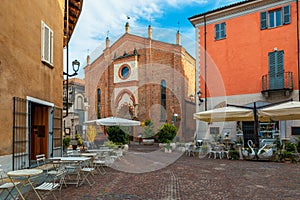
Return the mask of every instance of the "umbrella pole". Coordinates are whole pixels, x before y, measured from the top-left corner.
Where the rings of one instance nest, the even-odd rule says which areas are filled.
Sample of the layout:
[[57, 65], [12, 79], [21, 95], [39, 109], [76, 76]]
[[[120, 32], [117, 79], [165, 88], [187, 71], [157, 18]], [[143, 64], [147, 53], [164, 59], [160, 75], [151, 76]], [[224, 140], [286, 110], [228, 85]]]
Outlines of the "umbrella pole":
[[256, 102], [254, 102], [254, 106], [253, 110], [254, 114], [254, 137], [255, 151], [257, 154], [257, 150], [259, 149], [259, 144], [258, 129], [259, 125], [258, 122], [258, 118], [257, 111]]

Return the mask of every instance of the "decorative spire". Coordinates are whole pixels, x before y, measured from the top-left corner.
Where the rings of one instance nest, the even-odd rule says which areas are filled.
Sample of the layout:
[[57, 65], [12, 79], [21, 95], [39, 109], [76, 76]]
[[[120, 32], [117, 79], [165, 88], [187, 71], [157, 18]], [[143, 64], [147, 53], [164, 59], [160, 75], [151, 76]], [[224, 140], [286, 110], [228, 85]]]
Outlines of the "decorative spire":
[[128, 33], [129, 33], [129, 21], [130, 17], [128, 15], [127, 17], [127, 21], [125, 27], [125, 32]]
[[152, 30], [151, 23], [148, 27], [148, 38], [151, 39], [152, 39]]

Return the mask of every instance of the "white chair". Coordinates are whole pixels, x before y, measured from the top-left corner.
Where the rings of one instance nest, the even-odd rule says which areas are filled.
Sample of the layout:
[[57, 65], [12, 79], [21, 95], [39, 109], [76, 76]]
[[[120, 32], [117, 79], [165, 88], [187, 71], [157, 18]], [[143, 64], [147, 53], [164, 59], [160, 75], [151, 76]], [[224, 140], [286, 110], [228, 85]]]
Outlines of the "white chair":
[[52, 173], [48, 173], [46, 178], [44, 182], [42, 182], [39, 186], [35, 187], [35, 189], [38, 193], [42, 199], [44, 199], [49, 195], [51, 194], [55, 200], [56, 199], [57, 199], [53, 191], [58, 190], [62, 191], [61, 190], [61, 186], [64, 184], [65, 184], [64, 178], [66, 173], [65, 169], [61, 168], [56, 172], [55, 174], [53, 170]]
[[103, 156], [97, 155], [93, 161], [93, 166], [95, 169], [97, 171], [101, 174], [105, 174], [106, 172], [104, 168], [105, 164], [105, 156]]
[[107, 167], [111, 167], [114, 163], [115, 159], [113, 156], [106, 156], [105, 159], [105, 164]]
[[95, 180], [93, 178], [94, 173], [95, 169], [94, 167], [82, 167], [84, 168], [80, 169], [80, 175], [84, 176], [83, 177], [81, 181], [77, 186], [78, 186], [82, 185], [85, 181], [90, 185], [88, 186], [92, 186], [95, 182]]
[[38, 154], [40, 155], [36, 155], [37, 168], [44, 170], [42, 171], [47, 171], [52, 169], [54, 168], [53, 165], [52, 165], [48, 163], [47, 162], [45, 154]]
[[[18, 198], [16, 197], [12, 194], [12, 192], [13, 190], [16, 184], [17, 185], [21, 183], [19, 182], [14, 182], [14, 185], [5, 174], [4, 170], [2, 169], [2, 165], [0, 165], [0, 176], [1, 180], [0, 185], [0, 189], [2, 192], [0, 194], [0, 199], [6, 199], [10, 196], [11, 197], [14, 199]], [[2, 194], [6, 194], [4, 193], [7, 192], [7, 195], [3, 198]]]
[[189, 143], [186, 143], [185, 146], [186, 155], [190, 156], [193, 155], [194, 155], [192, 149], [193, 151], [193, 144]]

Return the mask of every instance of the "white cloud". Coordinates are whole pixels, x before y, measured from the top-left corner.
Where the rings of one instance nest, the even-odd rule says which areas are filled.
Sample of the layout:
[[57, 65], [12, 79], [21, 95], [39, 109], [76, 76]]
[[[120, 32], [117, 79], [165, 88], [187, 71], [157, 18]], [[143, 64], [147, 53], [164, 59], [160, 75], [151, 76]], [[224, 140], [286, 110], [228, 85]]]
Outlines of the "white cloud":
[[[86, 0], [83, 4], [83, 8], [82, 12], [71, 39], [69, 47], [69, 63], [77, 58], [81, 63], [80, 77], [83, 78], [83, 68], [86, 62], [86, 57], [88, 53], [92, 56], [97, 56], [102, 53], [105, 46], [105, 39], [108, 33], [111, 43], [111, 44], [125, 32], [124, 27], [127, 20], [127, 16], [130, 16], [129, 22], [130, 24], [130, 32], [142, 36], [146, 36], [147, 32], [147, 27], [150, 23], [150, 19], [153, 29], [153, 38], [167, 42], [175, 43], [175, 35], [177, 30], [164, 30], [155, 26], [161, 27], [160, 20], [168, 9], [178, 8], [189, 5], [203, 5], [210, 2], [207, 0], [168, 0], [164, 1], [158, 0], [136, 0], [132, 1], [116, 0], [112, 0], [108, 1], [104, 0]], [[190, 39], [191, 44], [194, 39], [194, 29], [191, 25], [190, 27], [180, 27], [181, 34]]]

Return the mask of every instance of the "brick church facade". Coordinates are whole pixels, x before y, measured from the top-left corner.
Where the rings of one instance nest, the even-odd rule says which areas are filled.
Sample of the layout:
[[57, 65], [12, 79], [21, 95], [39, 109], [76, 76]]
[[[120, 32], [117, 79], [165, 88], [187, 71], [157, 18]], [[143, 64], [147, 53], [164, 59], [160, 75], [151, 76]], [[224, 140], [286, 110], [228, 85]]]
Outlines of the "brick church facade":
[[[153, 120], [155, 127], [155, 131], [165, 122], [171, 123], [178, 127], [178, 136], [177, 140], [186, 141], [191, 141], [195, 131], [195, 120], [191, 117], [195, 111], [195, 59], [180, 44], [180, 35], [177, 31], [176, 38], [176, 44], [170, 44], [152, 39], [152, 29], [150, 25], [148, 28], [148, 38], [135, 35], [129, 33], [129, 23], [125, 24], [125, 33], [115, 42], [110, 47], [110, 41], [108, 37], [106, 39], [106, 47], [101, 55], [91, 63], [89, 55], [87, 58], [87, 65], [85, 68], [85, 90], [88, 101], [88, 120], [92, 120], [112, 116], [116, 116], [129, 119], [135, 119], [142, 122], [148, 119]], [[136, 136], [142, 130], [138, 130], [133, 134]]]

